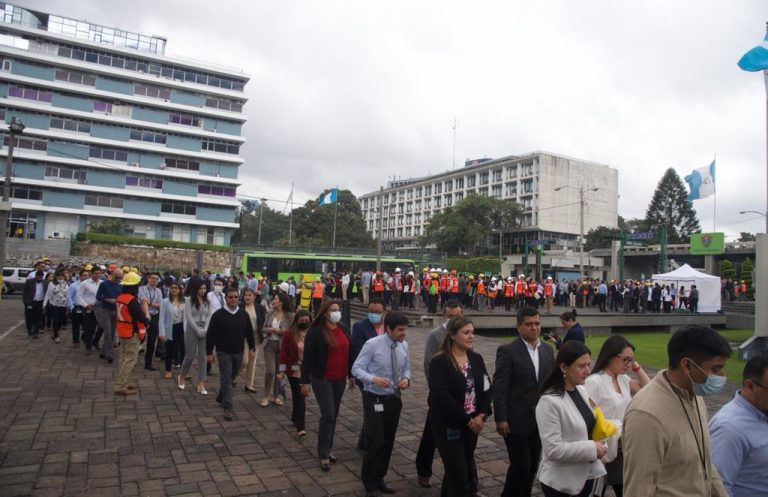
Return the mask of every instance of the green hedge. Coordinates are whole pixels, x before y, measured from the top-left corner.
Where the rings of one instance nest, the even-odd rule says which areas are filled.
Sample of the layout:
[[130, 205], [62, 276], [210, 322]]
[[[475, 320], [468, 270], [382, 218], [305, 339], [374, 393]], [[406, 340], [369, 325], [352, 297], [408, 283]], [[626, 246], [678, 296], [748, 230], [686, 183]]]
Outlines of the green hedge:
[[148, 239], [119, 235], [92, 233], [81, 233], [76, 234], [76, 240], [83, 242], [92, 242], [113, 245], [141, 245], [162, 248], [174, 248], [226, 252], [230, 252], [230, 247], [224, 246], [166, 240]]
[[486, 257], [462, 258], [464, 257], [448, 257], [447, 262], [447, 269], [455, 269], [459, 272], [472, 273], [500, 273], [500, 262], [498, 258]]

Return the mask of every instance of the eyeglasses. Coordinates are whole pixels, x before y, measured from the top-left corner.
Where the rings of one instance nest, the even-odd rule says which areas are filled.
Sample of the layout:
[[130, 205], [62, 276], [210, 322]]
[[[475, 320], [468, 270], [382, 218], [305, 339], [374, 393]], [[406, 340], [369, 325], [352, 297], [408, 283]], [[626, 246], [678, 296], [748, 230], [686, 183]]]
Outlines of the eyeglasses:
[[631, 356], [625, 356], [617, 355], [616, 357], [620, 357], [625, 364], [630, 364], [634, 362], [635, 360], [635, 358]]
[[752, 379], [749, 380], [751, 381], [758, 386], [764, 389], [768, 389], [768, 386], [766, 386]]
[[229, 295], [225, 297], [228, 299], [237, 299], [238, 297], [238, 295]]

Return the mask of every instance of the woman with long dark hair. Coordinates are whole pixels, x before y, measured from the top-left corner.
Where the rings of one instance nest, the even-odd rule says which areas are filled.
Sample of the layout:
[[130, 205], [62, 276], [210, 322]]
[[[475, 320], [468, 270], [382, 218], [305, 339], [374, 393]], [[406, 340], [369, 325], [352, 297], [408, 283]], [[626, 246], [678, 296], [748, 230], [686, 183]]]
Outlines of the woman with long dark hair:
[[542, 457], [538, 477], [545, 497], [591, 496], [595, 478], [606, 474], [600, 459], [608, 452], [604, 442], [591, 440], [596, 420], [584, 383], [590, 372], [590, 350], [580, 341], [569, 341], [560, 347], [555, 360], [555, 369], [542, 385], [540, 398], [536, 408], [536, 419], [542, 444]]
[[448, 322], [445, 337], [437, 353], [430, 362], [429, 368], [430, 418], [433, 438], [443, 461], [445, 473], [441, 491], [442, 496], [471, 496], [477, 492], [478, 480], [474, 454], [479, 434], [483, 429], [486, 418], [490, 414], [492, 397], [490, 380], [482, 356], [473, 351], [474, 337], [474, 328], [471, 320], [457, 316]]
[[[589, 394], [590, 399], [598, 405], [607, 419], [622, 420], [628, 405], [632, 398], [639, 390], [650, 382], [650, 378], [635, 360], [634, 355], [635, 347], [624, 337], [620, 335], [612, 335], [603, 343], [591, 375], [587, 378], [585, 386]], [[606, 484], [612, 486], [616, 497], [623, 497], [623, 457], [619, 435], [607, 438], [608, 451], [604, 459], [607, 475]], [[627, 374], [630, 370], [636, 375], [637, 379], [633, 379]]]
[[[266, 317], [266, 311], [262, 305], [256, 303], [256, 291], [250, 288], [244, 288], [242, 295], [242, 302], [240, 306], [248, 315], [254, 332], [254, 337], [257, 344], [263, 344], [263, 329]], [[257, 347], [253, 358], [249, 357], [248, 350], [245, 350], [243, 356], [244, 362], [241, 366], [241, 372], [244, 376], [245, 383], [244, 388], [245, 392], [254, 393], [257, 391], [255, 387], [255, 366], [258, 358], [259, 348]], [[247, 340], [243, 346], [248, 347]]]
[[264, 396], [260, 404], [262, 408], [268, 406], [271, 401], [279, 406], [283, 405], [285, 394], [284, 388], [281, 388], [281, 382], [277, 381], [280, 341], [284, 333], [288, 330], [293, 319], [292, 305], [286, 293], [278, 292], [271, 299], [272, 308], [267, 314], [264, 327], [266, 337], [263, 344], [264, 354]]
[[159, 321], [159, 339], [166, 344], [165, 361], [165, 372], [163, 378], [168, 379], [173, 379], [172, 369], [174, 363], [179, 366], [183, 363], [185, 355], [184, 330], [184, 305], [185, 299], [181, 287], [178, 283], [174, 282], [170, 284], [168, 295], [161, 303]]
[[354, 361], [354, 352], [351, 346], [351, 335], [346, 326], [341, 324], [342, 314], [337, 300], [327, 300], [316, 310], [316, 315], [305, 337], [305, 346], [301, 369], [301, 394], [306, 397], [309, 393], [311, 385], [321, 413], [318, 430], [317, 448], [321, 469], [330, 472], [330, 463], [336, 462], [336, 457], [331, 453], [339, 409], [345, 386], [348, 382], [350, 391], [355, 385], [351, 372], [351, 368]]
[[305, 401], [301, 391], [300, 379], [301, 375], [301, 367], [305, 345], [305, 337], [312, 319], [311, 313], [307, 310], [301, 308], [295, 315], [288, 331], [283, 334], [280, 344], [278, 380], [282, 381], [287, 376], [291, 390], [292, 408], [291, 421], [296, 427], [298, 436], [305, 436]]
[[177, 381], [178, 389], [185, 390], [185, 379], [189, 373], [193, 362], [196, 356], [198, 361], [197, 367], [198, 375], [197, 391], [202, 395], [208, 395], [205, 388], [206, 370], [206, 338], [208, 323], [212, 314], [209, 302], [206, 297], [207, 291], [207, 286], [204, 281], [190, 280], [189, 297], [185, 303], [183, 321], [185, 340], [185, 357]]

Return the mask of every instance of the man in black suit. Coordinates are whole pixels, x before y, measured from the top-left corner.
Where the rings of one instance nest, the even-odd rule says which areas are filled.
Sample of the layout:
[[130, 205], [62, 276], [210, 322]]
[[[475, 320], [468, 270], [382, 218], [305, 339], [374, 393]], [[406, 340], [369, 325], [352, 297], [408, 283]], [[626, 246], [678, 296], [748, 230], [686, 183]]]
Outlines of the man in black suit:
[[[365, 318], [354, 323], [351, 334], [352, 340], [351, 345], [354, 353], [355, 360], [365, 344], [368, 340], [384, 333], [385, 329], [383, 315], [385, 309], [383, 300], [379, 298], [371, 298], [368, 305], [368, 314]], [[362, 452], [366, 451], [365, 426], [363, 423], [358, 441], [357, 448]], [[365, 401], [364, 385], [359, 380], [355, 380], [358, 385], [364, 401]]]
[[535, 409], [538, 392], [545, 379], [551, 374], [554, 368], [554, 351], [549, 345], [540, 341], [541, 322], [537, 309], [530, 307], [522, 307], [517, 315], [517, 326], [519, 337], [510, 343], [502, 345], [497, 350], [494, 379], [493, 397], [497, 432], [503, 436], [506, 444], [510, 463], [502, 496], [507, 497], [530, 496], [541, 453], [541, 444], [535, 419]]
[[34, 277], [26, 280], [23, 288], [22, 297], [23, 303], [25, 307], [25, 321], [28, 332], [28, 336], [35, 339], [39, 338], [39, 333], [44, 329], [44, 323], [43, 304], [48, 284], [44, 279], [44, 273], [41, 269], [34, 273]]

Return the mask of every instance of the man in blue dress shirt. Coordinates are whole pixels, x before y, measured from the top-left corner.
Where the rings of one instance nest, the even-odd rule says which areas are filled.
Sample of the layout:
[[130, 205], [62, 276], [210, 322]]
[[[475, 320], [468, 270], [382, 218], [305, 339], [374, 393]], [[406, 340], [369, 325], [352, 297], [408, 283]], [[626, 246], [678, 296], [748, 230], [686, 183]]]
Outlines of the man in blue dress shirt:
[[712, 458], [725, 487], [730, 497], [765, 497], [768, 493], [768, 438], [768, 355], [758, 355], [748, 361], [744, 368], [742, 387], [735, 395], [734, 399], [729, 402], [710, 420], [709, 427], [712, 443]]
[[409, 388], [411, 375], [408, 352], [408, 345], [405, 341], [408, 319], [403, 313], [391, 312], [385, 318], [386, 333], [366, 341], [352, 368], [352, 375], [363, 383], [364, 397], [364, 424], [366, 432], [366, 444], [361, 473], [361, 478], [368, 497], [376, 496], [378, 492], [389, 494], [396, 492], [384, 483], [384, 478], [387, 473], [402, 406], [401, 391]]

